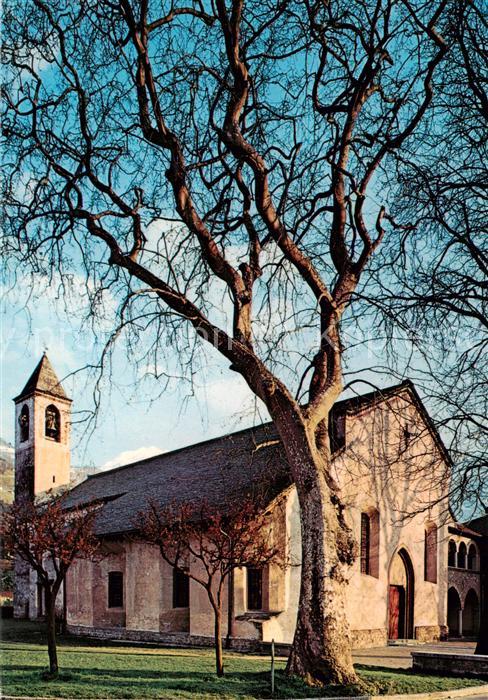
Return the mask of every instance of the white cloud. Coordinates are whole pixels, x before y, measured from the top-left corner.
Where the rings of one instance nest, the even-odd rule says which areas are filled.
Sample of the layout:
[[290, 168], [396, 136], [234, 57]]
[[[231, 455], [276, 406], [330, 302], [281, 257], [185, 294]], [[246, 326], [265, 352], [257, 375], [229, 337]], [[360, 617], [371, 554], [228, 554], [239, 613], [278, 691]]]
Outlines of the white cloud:
[[[221, 414], [228, 415], [242, 415], [253, 411], [255, 404], [255, 396], [242, 377], [236, 376], [214, 380], [203, 386], [197, 392], [197, 396], [201, 397], [208, 405], [211, 414], [215, 411]], [[263, 406], [259, 401], [261, 409]]]
[[111, 469], [145, 459], [160, 454], [161, 454], [165, 451], [160, 448], [155, 446], [145, 446], [147, 447], [142, 447], [132, 450], [123, 451], [111, 460], [108, 461], [100, 468], [102, 471]]

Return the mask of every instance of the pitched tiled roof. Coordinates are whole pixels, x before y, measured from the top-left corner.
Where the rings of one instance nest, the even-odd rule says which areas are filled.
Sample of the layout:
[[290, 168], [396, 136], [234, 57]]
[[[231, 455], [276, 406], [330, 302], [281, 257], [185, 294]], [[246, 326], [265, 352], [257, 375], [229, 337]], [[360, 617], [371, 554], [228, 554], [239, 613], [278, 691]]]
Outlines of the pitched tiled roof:
[[[94, 475], [71, 490], [66, 500], [66, 507], [80, 506], [95, 502], [104, 503], [97, 518], [96, 530], [98, 534], [117, 534], [134, 530], [134, 520], [138, 513], [147, 507], [148, 500], [153, 499], [162, 505], [168, 505], [173, 502], [197, 502], [205, 499], [212, 505], [225, 506], [226, 501], [233, 502], [237, 499], [263, 491], [270, 500], [292, 483], [283, 449], [273, 424], [269, 423], [255, 428], [244, 430]], [[405, 393], [425, 416], [434, 438], [444, 448], [411, 382], [407, 382], [340, 401], [334, 406], [334, 411], [353, 413], [400, 393]]]
[[288, 470], [274, 427], [268, 424], [254, 429], [248, 429], [226, 436], [146, 459], [136, 463], [93, 475], [70, 491], [65, 501], [65, 507], [69, 508], [99, 501], [105, 503], [97, 518], [96, 527], [97, 534], [116, 534], [134, 530], [134, 521], [138, 513], [146, 508], [149, 500], [153, 499], [162, 505], [168, 505], [174, 502], [196, 502], [206, 499], [210, 505], [225, 506], [226, 501], [233, 502], [237, 499], [264, 493], [270, 501], [290, 484]]
[[50, 362], [45, 352], [40, 361], [21, 392], [15, 399], [17, 401], [30, 395], [36, 391], [38, 391], [52, 395], [52, 396], [69, 400]]

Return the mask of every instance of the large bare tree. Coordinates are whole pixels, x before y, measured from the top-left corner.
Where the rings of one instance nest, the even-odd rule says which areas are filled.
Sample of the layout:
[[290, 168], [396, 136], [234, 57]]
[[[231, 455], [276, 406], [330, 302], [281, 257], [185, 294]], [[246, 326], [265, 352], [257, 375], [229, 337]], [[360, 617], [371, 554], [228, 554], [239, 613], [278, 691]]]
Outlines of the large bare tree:
[[[6, 245], [19, 275], [30, 262], [39, 273], [85, 269], [98, 288], [108, 287], [121, 301], [119, 324], [156, 333], [155, 353], [161, 357], [168, 339], [181, 352], [183, 323], [216, 349], [265, 404], [279, 432], [298, 493], [302, 527], [302, 579], [296, 631], [287, 669], [313, 683], [355, 681], [345, 607], [346, 573], [355, 556], [354, 539], [344, 520], [340, 489], [332, 477], [328, 425], [330, 410], [343, 389], [341, 330], [360, 308], [359, 298], [367, 293], [366, 268], [384, 238], [400, 240], [399, 232], [387, 199], [395, 184], [392, 156], [413, 143], [420, 128], [426, 129], [438, 68], [449, 51], [441, 32], [449, 11], [448, 0], [346, 0], [279, 0], [198, 0], [168, 4], [158, 0], [9, 1], [5, 8], [5, 49], [9, 64], [3, 126], [6, 137]], [[223, 311], [230, 311], [233, 320], [227, 325]]]

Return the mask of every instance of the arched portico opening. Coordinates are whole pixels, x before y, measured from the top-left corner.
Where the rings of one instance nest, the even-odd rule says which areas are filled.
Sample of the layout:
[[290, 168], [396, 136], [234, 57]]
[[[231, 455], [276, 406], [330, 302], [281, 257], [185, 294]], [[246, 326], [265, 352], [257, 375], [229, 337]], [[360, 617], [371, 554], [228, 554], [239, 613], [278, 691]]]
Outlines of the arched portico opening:
[[467, 564], [467, 568], [470, 570], [478, 570], [478, 561], [477, 550], [476, 546], [472, 542], [468, 549]]
[[456, 567], [457, 561], [457, 548], [456, 544], [454, 540], [450, 540], [448, 546], [448, 566], [452, 567]]
[[393, 557], [390, 564], [389, 577], [388, 608], [388, 639], [412, 639], [414, 635], [414, 573], [411, 559], [407, 551], [402, 547]]
[[462, 622], [461, 603], [459, 595], [455, 588], [451, 587], [448, 591], [448, 618], [449, 636], [454, 637], [458, 637], [462, 635]]
[[460, 568], [466, 568], [467, 562], [467, 548], [465, 543], [461, 542], [458, 549], [457, 562], [457, 567]]
[[463, 613], [463, 636], [470, 637], [476, 637], [479, 630], [479, 601], [477, 593], [472, 589], [470, 589], [466, 596]]

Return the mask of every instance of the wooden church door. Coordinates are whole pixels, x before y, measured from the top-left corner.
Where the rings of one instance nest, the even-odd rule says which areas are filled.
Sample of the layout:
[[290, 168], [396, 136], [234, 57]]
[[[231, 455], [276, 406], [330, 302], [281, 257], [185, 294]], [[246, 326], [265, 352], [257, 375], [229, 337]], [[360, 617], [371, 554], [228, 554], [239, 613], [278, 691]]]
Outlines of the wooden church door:
[[405, 607], [405, 590], [403, 586], [393, 585], [389, 585], [389, 622], [388, 639], [400, 639], [404, 637]]

